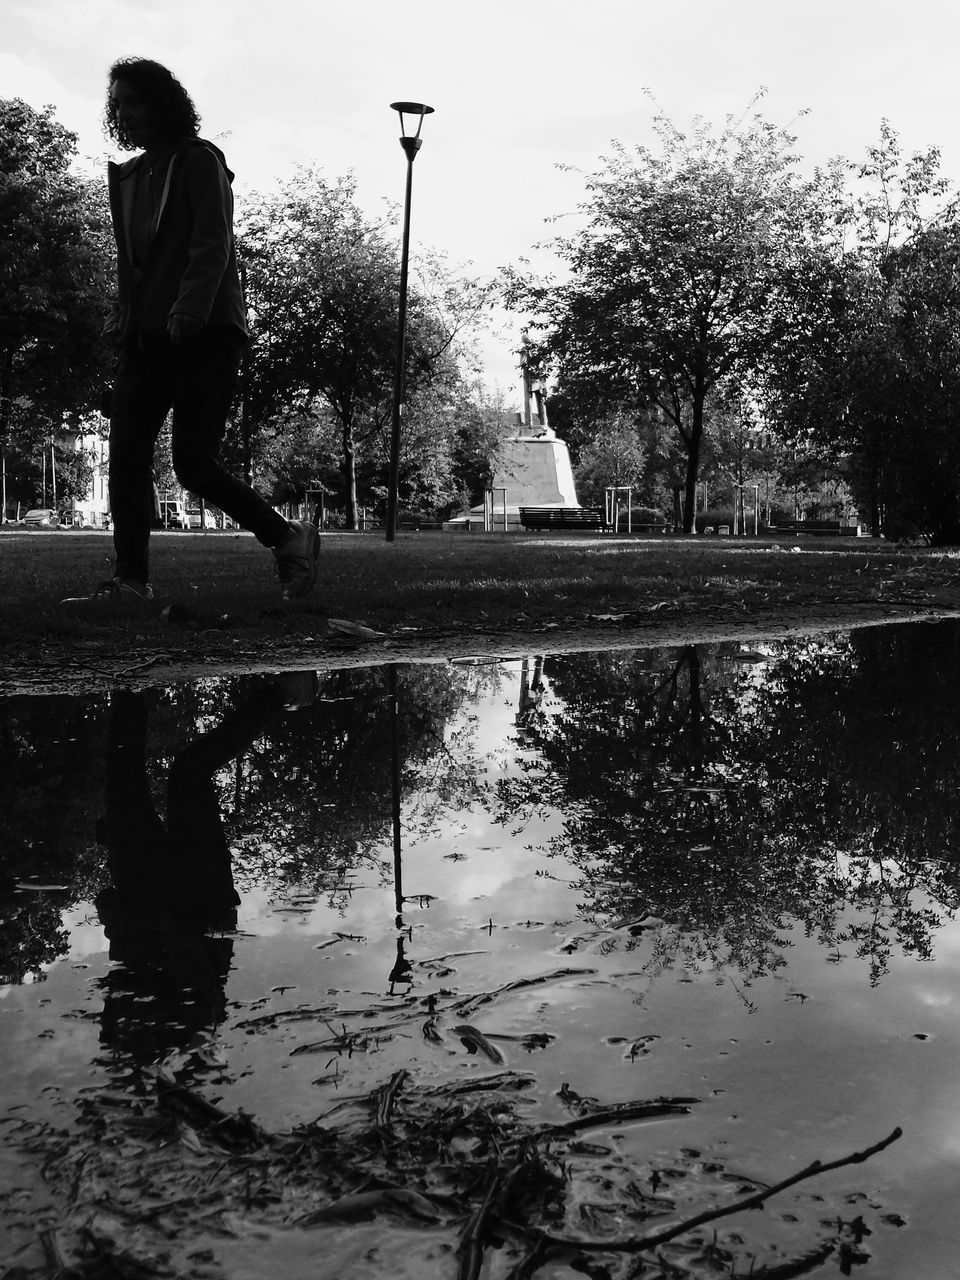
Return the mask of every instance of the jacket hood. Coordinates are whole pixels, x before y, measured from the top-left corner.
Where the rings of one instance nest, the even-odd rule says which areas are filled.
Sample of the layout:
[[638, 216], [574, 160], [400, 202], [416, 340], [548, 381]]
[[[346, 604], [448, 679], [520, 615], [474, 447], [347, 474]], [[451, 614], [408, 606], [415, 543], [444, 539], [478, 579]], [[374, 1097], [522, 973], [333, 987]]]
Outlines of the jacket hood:
[[[198, 137], [189, 141], [186, 146], [195, 145], [201, 145], [216, 156], [231, 183], [233, 182], [235, 175], [227, 164], [224, 153], [213, 143], [208, 140], [204, 139]], [[178, 148], [177, 154], [181, 154], [185, 148]]]

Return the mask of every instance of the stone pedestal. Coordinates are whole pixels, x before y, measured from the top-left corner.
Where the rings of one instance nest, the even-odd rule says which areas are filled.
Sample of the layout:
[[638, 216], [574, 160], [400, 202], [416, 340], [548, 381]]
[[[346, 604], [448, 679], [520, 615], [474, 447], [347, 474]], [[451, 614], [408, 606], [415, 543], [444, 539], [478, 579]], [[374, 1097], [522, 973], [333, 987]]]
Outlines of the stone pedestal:
[[[493, 529], [503, 530], [504, 490], [506, 499], [507, 530], [520, 528], [519, 511], [521, 506], [579, 507], [567, 445], [548, 426], [533, 426], [503, 440], [493, 480]], [[479, 504], [444, 523], [444, 531], [483, 530], [484, 508]]]

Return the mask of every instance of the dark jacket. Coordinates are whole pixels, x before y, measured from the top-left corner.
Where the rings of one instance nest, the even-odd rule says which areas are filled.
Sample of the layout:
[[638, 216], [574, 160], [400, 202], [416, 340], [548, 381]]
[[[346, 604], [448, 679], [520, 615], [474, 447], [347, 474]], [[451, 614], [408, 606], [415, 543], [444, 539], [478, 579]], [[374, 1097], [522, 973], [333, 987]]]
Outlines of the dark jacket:
[[169, 316], [177, 314], [193, 316], [207, 324], [247, 332], [233, 233], [232, 175], [219, 148], [201, 138], [188, 138], [177, 147], [170, 160], [158, 208], [154, 234], [141, 271], [133, 270], [131, 232], [138, 168], [145, 163], [143, 155], [108, 167], [108, 185], [117, 252], [118, 297], [104, 332], [122, 342], [136, 334], [164, 334]]

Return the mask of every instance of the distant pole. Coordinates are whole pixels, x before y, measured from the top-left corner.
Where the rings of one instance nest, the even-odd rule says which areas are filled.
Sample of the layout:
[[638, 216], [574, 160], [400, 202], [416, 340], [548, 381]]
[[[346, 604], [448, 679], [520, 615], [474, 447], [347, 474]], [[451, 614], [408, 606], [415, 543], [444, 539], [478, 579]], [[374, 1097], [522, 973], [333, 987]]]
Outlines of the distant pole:
[[[413, 162], [422, 144], [420, 133], [424, 117], [433, 112], [433, 108], [422, 103], [398, 102], [389, 105], [400, 114], [402, 134], [400, 142], [407, 160], [398, 313], [398, 327], [393, 392], [391, 442], [386, 523], [386, 541], [395, 540], [398, 519], [398, 496], [401, 441], [401, 422], [405, 375], [405, 347], [410, 220]], [[403, 118], [405, 113], [419, 116], [415, 135], [407, 135]]]

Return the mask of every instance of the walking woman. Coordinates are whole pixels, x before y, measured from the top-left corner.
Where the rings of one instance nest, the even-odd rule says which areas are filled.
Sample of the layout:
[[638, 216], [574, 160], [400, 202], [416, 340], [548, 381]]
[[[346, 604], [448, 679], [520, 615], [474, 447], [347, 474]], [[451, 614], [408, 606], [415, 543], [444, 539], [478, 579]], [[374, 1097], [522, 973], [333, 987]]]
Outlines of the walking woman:
[[110, 71], [105, 120], [107, 131], [121, 148], [139, 153], [122, 164], [109, 164], [108, 186], [117, 251], [117, 300], [103, 330], [120, 355], [111, 401], [109, 489], [115, 548], [115, 574], [87, 599], [152, 599], [148, 554], [153, 512], [153, 456], [160, 429], [172, 408], [172, 461], [182, 486], [223, 511], [271, 550], [285, 601], [306, 595], [316, 582], [319, 536], [311, 522], [285, 520], [259, 494], [221, 467], [220, 450], [230, 406], [238, 386], [241, 354], [248, 335], [234, 242], [232, 178], [221, 150], [199, 136], [199, 118], [190, 96], [168, 69], [154, 61], [139, 58], [115, 62]]

